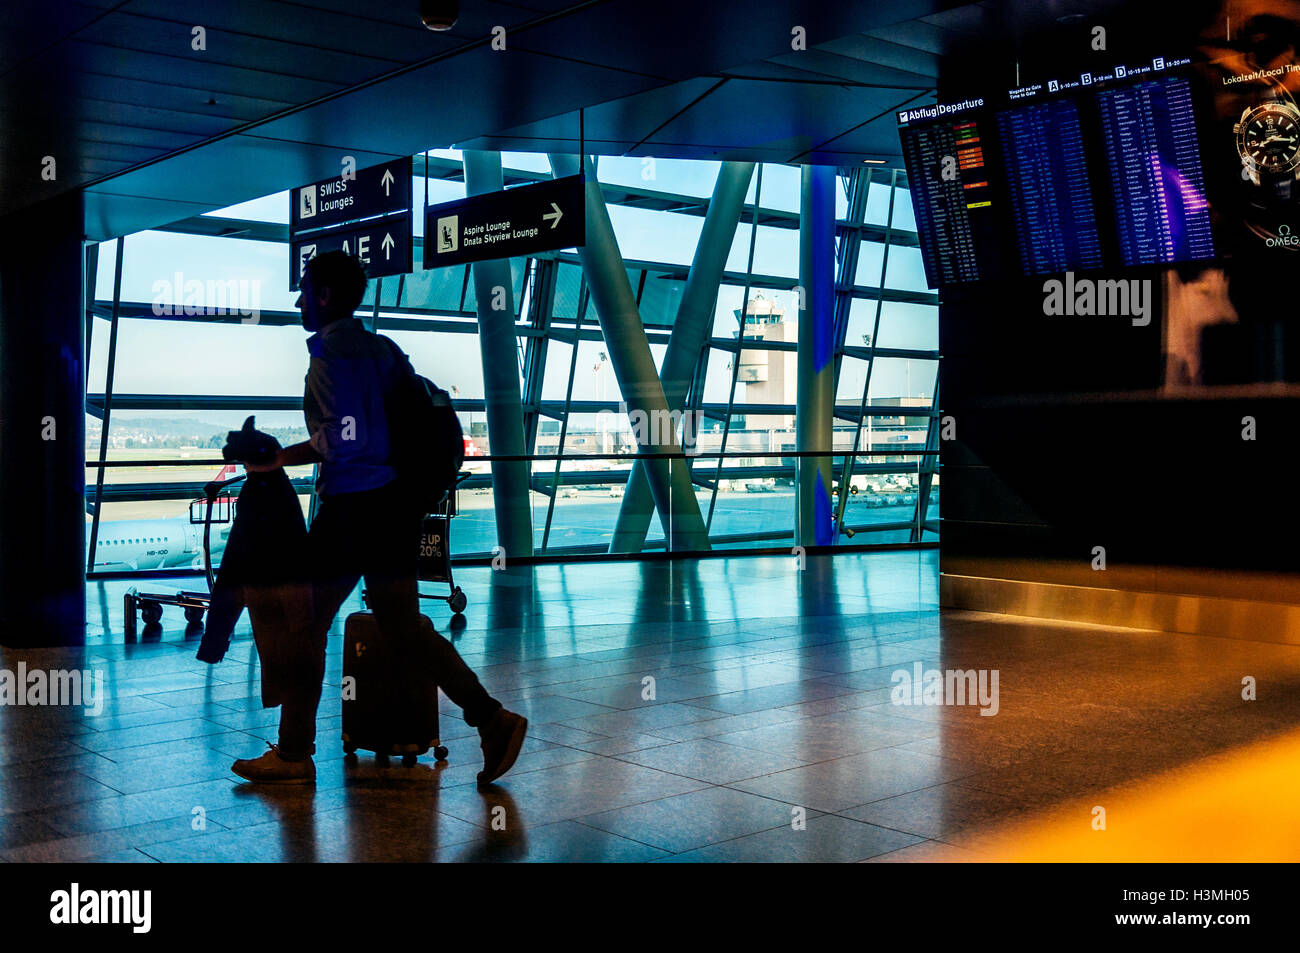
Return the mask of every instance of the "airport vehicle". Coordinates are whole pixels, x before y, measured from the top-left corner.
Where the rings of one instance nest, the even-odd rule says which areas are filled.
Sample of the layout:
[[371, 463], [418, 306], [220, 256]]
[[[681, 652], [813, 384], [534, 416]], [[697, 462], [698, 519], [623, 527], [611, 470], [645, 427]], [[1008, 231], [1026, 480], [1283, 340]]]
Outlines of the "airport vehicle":
[[[206, 592], [179, 590], [172, 592], [142, 592], [133, 586], [124, 594], [124, 636], [127, 641], [135, 640], [137, 612], [146, 626], [161, 622], [164, 604], [182, 606], [187, 623], [200, 623], [209, 606], [215, 578], [212, 566], [212, 530], [215, 509], [217, 522], [228, 528], [232, 522], [237, 500], [224, 492], [231, 486], [244, 480], [246, 475], [241, 474], [225, 479], [216, 479], [205, 485], [203, 498], [190, 502], [190, 524], [202, 526], [202, 558], [208, 588]], [[220, 475], [234, 470], [232, 465], [221, 470]]]
[[490, 462], [483, 460], [484, 454], [471, 437], [463, 434], [464, 450], [464, 457], [463, 468], [471, 473], [486, 473], [492, 471]]

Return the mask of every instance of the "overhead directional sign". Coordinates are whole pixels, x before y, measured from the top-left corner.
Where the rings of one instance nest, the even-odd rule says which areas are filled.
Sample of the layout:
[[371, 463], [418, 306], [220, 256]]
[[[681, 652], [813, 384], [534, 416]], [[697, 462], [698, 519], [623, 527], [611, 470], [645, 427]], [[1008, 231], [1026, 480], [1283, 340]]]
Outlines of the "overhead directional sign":
[[290, 277], [290, 289], [296, 290], [306, 262], [313, 256], [327, 252], [341, 250], [359, 257], [366, 266], [368, 276], [374, 278], [411, 272], [413, 266], [411, 217], [409, 213], [401, 213], [351, 226], [304, 234], [291, 238]]
[[475, 196], [425, 208], [424, 269], [430, 269], [474, 261], [515, 257], [542, 251], [581, 246], [585, 243], [585, 180], [582, 174]]
[[290, 290], [296, 290], [306, 261], [314, 255], [341, 249], [362, 259], [371, 278], [410, 272], [412, 268], [412, 159], [407, 157], [357, 171], [354, 175], [320, 181], [291, 191], [290, 247]]
[[406, 157], [356, 171], [354, 175], [334, 177], [294, 189], [290, 194], [291, 204], [290, 233], [296, 235], [306, 231], [330, 227], [395, 212], [411, 210], [412, 182], [412, 158]]

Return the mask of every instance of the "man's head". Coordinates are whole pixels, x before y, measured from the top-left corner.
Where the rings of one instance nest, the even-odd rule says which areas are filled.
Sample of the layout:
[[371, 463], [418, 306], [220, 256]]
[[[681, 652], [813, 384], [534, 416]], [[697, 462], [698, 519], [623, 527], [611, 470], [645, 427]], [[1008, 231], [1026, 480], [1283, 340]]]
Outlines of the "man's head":
[[310, 258], [300, 281], [300, 294], [294, 305], [301, 310], [303, 327], [312, 333], [339, 319], [350, 317], [360, 304], [365, 294], [368, 281], [364, 266], [358, 257], [340, 251], [332, 251]]

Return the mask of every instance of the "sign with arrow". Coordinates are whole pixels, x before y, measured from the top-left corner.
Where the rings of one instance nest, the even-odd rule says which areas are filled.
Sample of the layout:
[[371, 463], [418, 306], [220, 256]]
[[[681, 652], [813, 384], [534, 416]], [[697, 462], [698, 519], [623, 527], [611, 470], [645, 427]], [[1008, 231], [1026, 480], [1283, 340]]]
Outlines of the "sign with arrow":
[[413, 267], [411, 214], [403, 212], [348, 227], [336, 228], [290, 237], [290, 289], [297, 290], [302, 272], [307, 260], [316, 255], [331, 251], [341, 250], [359, 257], [366, 266], [368, 277], [374, 278], [411, 272]]
[[543, 251], [582, 246], [585, 242], [585, 179], [581, 174], [474, 196], [425, 208], [424, 269], [429, 269], [476, 261], [517, 257]]
[[392, 213], [411, 210], [412, 182], [412, 159], [407, 157], [356, 171], [354, 175], [337, 177], [319, 181], [290, 191], [291, 208], [290, 229], [291, 236]]
[[355, 175], [324, 180], [291, 190], [290, 247], [290, 289], [296, 291], [305, 261], [314, 255], [334, 250], [344, 250], [361, 258], [371, 278], [410, 272], [412, 268], [412, 158], [406, 157], [357, 171]]

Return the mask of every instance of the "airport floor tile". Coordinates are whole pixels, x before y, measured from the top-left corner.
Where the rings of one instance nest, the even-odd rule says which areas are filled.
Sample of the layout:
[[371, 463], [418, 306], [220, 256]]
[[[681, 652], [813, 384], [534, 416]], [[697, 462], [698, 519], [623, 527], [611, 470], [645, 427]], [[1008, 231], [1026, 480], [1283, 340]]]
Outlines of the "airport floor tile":
[[[412, 767], [342, 757], [338, 703], [344, 616], [360, 606], [355, 592], [331, 632], [318, 730], [317, 785], [307, 788], [256, 788], [230, 774], [234, 758], [257, 756], [276, 736], [279, 712], [261, 708], [260, 665], [245, 621], [219, 666], [196, 661], [197, 629], [170, 618], [124, 645], [120, 617], [123, 581], [88, 586], [90, 625], [85, 647], [0, 651], [0, 667], [101, 672], [107, 690], [92, 706], [0, 706], [0, 862], [104, 861], [711, 862], [895, 862], [974, 859], [991, 844], [1026, 844], [1005, 831], [1093, 803], [1145, 804], [1169, 777], [1300, 732], [1300, 647], [938, 610], [935, 551], [811, 556], [802, 572], [786, 557], [719, 558], [679, 564], [612, 562], [456, 573], [470, 600], [464, 619], [449, 621], [444, 603], [426, 602], [426, 611], [504, 704], [530, 718], [530, 733], [514, 770], [486, 790], [475, 785], [481, 759], [476, 731], [442, 698], [442, 737], [451, 754], [444, 764], [427, 755]], [[920, 671], [971, 672], [970, 694], [938, 705], [899, 686]], [[997, 692], [982, 696], [978, 674], [998, 673]], [[1256, 701], [1241, 698], [1244, 675], [1260, 686]], [[1276, 844], [1277, 860], [1298, 848]]]

